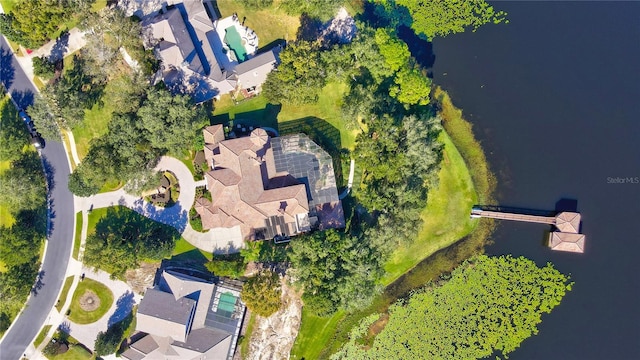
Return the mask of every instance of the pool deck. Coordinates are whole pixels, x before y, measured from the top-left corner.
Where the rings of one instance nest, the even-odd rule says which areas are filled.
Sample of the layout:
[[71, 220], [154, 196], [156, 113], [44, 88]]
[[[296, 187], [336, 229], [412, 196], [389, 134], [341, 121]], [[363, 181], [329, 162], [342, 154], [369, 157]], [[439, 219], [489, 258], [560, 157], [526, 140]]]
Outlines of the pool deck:
[[[229, 59], [230, 65], [237, 65], [237, 62], [230, 58], [228, 54], [231, 50], [224, 41], [226, 34], [226, 29], [230, 27], [234, 27], [244, 42], [244, 47], [247, 55], [247, 59], [249, 59], [258, 51], [258, 37], [252, 29], [242, 26], [237, 17], [231, 16], [220, 19], [215, 22], [216, 31], [223, 45], [227, 50], [226, 55], [221, 48], [214, 50], [218, 59], [224, 58]], [[230, 63], [236, 62], [236, 64], [232, 64]]]

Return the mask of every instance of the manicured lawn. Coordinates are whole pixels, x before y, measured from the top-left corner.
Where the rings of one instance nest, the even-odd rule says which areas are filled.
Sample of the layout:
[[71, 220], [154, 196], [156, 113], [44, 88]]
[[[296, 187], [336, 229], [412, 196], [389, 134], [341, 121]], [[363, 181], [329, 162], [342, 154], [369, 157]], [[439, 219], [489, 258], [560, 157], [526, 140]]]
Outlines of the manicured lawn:
[[259, 126], [266, 126], [275, 128], [283, 134], [297, 132], [302, 128], [301, 122], [310, 122], [322, 127], [322, 132], [337, 132], [341, 135], [331, 144], [337, 148], [353, 149], [358, 131], [346, 129], [342, 120], [340, 110], [342, 103], [342, 98], [349, 88], [345, 83], [330, 83], [322, 89], [318, 102], [314, 104], [298, 105], [273, 105], [268, 103], [264, 96], [258, 96], [235, 105], [227, 94], [214, 104], [213, 119], [213, 124], [223, 124], [230, 120], [248, 125]]
[[51, 327], [51, 325], [45, 325], [41, 330], [34, 341], [34, 347], [36, 347], [36, 348], [41, 344]]
[[300, 24], [298, 16], [291, 16], [287, 14], [282, 10], [276, 7], [272, 7], [262, 10], [255, 10], [247, 9], [236, 0], [218, 0], [217, 5], [223, 18], [230, 16], [234, 13], [237, 13], [240, 20], [246, 17], [245, 25], [257, 33], [260, 48], [277, 40], [295, 40], [297, 31]]
[[335, 332], [339, 322], [343, 320], [345, 316], [345, 311], [337, 311], [333, 316], [326, 318], [319, 317], [312, 315], [303, 308], [300, 331], [299, 332], [291, 352], [291, 359], [318, 359], [320, 354], [324, 348], [330, 341]]
[[240, 354], [241, 358], [245, 358], [247, 356], [249, 348], [249, 345], [252, 334], [255, 324], [255, 318], [252, 313], [249, 319], [245, 334], [240, 344]]
[[47, 358], [53, 360], [77, 360], [94, 359], [94, 358], [90, 351], [82, 344], [76, 339], [69, 335], [67, 341], [69, 344], [69, 350], [63, 354], [56, 355]]
[[78, 256], [80, 248], [81, 242], [81, 232], [83, 223], [82, 216], [82, 212], [77, 212], [76, 215], [76, 224], [74, 240], [73, 257], [74, 259], [78, 260]]
[[38, 90], [42, 90], [45, 86], [45, 82], [38, 76], [35, 76], [33, 80], [34, 83], [38, 89]]
[[212, 260], [213, 256], [212, 254], [201, 250], [192, 245], [186, 240], [184, 238], [180, 238], [176, 243], [173, 250], [171, 257], [174, 258], [179, 258], [185, 260], [200, 260], [204, 257], [208, 261]]
[[4, 13], [9, 13], [16, 5], [22, 1], [23, 0], [0, 0], [0, 3], [3, 9]]
[[[89, 149], [89, 145], [90, 141], [106, 134], [108, 124], [117, 105], [103, 97], [102, 101], [93, 105], [93, 107], [89, 110], [85, 110], [85, 116], [83, 122], [77, 126], [73, 128], [73, 132], [76, 144], [78, 155], [81, 161], [86, 155]], [[105, 93], [113, 91], [109, 82], [104, 89]]]
[[106, 216], [108, 208], [98, 208], [100, 209], [95, 209], [91, 211], [88, 215], [87, 236], [91, 235], [91, 234], [95, 233], [95, 229], [96, 225], [100, 219]]
[[[113, 302], [113, 293], [104, 284], [88, 278], [85, 278], [83, 281], [79, 282], [72, 299], [70, 310], [69, 319], [75, 323], [80, 324], [89, 324], [98, 320], [107, 313]], [[92, 291], [97, 295], [100, 300], [100, 305], [96, 310], [88, 312], [82, 309], [79, 302], [81, 297], [88, 290]]]
[[12, 227], [15, 223], [16, 221], [9, 210], [5, 205], [1, 204], [0, 205], [0, 226], [8, 227]]
[[60, 296], [56, 305], [55, 306], [58, 311], [61, 311], [62, 308], [67, 299], [68, 293], [73, 282], [73, 276], [68, 276], [65, 280]]
[[72, 345], [67, 352], [48, 358], [51, 360], [76, 360], [93, 359], [93, 355], [84, 347], [78, 344], [79, 345]]
[[314, 104], [300, 105], [296, 106], [292, 105], [283, 105], [278, 118], [281, 127], [287, 122], [293, 120], [311, 117], [322, 119], [340, 132], [341, 138], [340, 148], [353, 149], [355, 145], [355, 138], [358, 132], [357, 130], [347, 130], [344, 125], [341, 115], [342, 98], [348, 90], [348, 85], [344, 83], [329, 83], [321, 91], [318, 102]]
[[444, 157], [439, 175], [439, 186], [429, 191], [427, 206], [422, 215], [424, 224], [417, 238], [411, 245], [397, 248], [385, 266], [386, 274], [382, 281], [383, 285], [388, 285], [425, 258], [438, 250], [448, 246], [470, 233], [478, 223], [471, 220], [469, 214], [471, 207], [476, 204], [478, 198], [465, 162], [447, 134], [443, 131], [438, 139], [445, 144]]

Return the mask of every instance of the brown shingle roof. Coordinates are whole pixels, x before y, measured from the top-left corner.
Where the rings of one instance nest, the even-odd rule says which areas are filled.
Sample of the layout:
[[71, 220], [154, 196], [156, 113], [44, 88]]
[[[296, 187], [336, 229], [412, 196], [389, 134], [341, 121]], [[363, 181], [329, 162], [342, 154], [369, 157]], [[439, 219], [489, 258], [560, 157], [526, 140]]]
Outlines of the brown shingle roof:
[[584, 251], [585, 235], [583, 234], [572, 233], [555, 231], [550, 233], [549, 246], [552, 250], [562, 251], [583, 253]]
[[224, 131], [222, 125], [219, 124], [217, 125], [208, 126], [203, 129], [204, 139], [205, 143], [215, 145], [220, 142], [224, 140]]
[[556, 216], [556, 221], [555, 225], [561, 232], [578, 233], [581, 221], [581, 217], [579, 213], [571, 212], [562, 212]]
[[257, 129], [252, 132], [251, 136], [237, 139], [225, 140], [218, 143], [219, 154], [214, 154], [214, 150], [205, 146], [204, 150], [207, 157], [215, 160], [217, 168], [204, 174], [213, 200], [211, 204], [201, 200], [196, 201], [196, 209], [202, 218], [203, 228], [228, 227], [240, 225], [243, 236], [247, 239], [253, 236], [255, 229], [264, 227], [266, 219], [272, 216], [283, 216], [289, 227], [295, 229], [295, 214], [307, 214], [309, 210], [305, 184], [300, 184], [287, 173], [276, 173], [269, 135], [262, 129]]

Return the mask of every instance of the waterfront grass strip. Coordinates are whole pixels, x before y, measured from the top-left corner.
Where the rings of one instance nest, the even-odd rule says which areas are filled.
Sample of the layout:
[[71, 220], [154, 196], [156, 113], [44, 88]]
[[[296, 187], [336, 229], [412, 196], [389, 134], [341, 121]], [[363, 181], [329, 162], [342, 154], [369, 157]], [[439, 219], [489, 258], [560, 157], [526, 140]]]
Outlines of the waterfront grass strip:
[[462, 110], [455, 107], [447, 93], [439, 87], [437, 87], [434, 94], [440, 105], [440, 111], [443, 121], [443, 125], [447, 133], [452, 139], [466, 163], [472, 178], [475, 187], [479, 197], [479, 201], [483, 203], [488, 203], [492, 202], [492, 195], [496, 186], [496, 179], [494, 174], [490, 170], [485, 154], [479, 141], [475, 138], [472, 127], [472, 124], [464, 119]]

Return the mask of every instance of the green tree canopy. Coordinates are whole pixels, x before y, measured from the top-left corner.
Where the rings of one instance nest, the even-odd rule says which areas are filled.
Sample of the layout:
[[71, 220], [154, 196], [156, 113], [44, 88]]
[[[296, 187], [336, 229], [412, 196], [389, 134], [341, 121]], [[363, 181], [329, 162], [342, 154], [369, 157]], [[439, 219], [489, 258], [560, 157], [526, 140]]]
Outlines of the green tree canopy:
[[384, 58], [387, 66], [391, 71], [395, 72], [407, 65], [411, 55], [408, 48], [407, 44], [398, 38], [394, 31], [383, 28], [376, 29], [375, 37], [375, 41], [379, 49], [380, 53]]
[[357, 238], [333, 229], [301, 236], [291, 243], [292, 247], [290, 258], [292, 267], [291, 274], [304, 288], [303, 300], [306, 306], [319, 316], [324, 316], [332, 313], [340, 308], [350, 310], [367, 305], [379, 289], [375, 282], [383, 272], [382, 265], [384, 259], [376, 245], [368, 237]]
[[396, 98], [401, 103], [407, 105], [426, 105], [430, 103], [431, 81], [424, 72], [419, 69], [420, 68], [416, 66], [404, 68], [397, 73], [394, 79], [395, 86], [390, 87], [390, 95]]
[[205, 267], [215, 275], [237, 279], [243, 276], [245, 271], [246, 265], [243, 258], [240, 254], [218, 255], [214, 254], [214, 258], [210, 261], [205, 264]]
[[136, 268], [141, 260], [160, 260], [171, 254], [175, 241], [179, 238], [179, 234], [171, 227], [146, 218], [131, 210], [121, 207], [113, 207], [107, 209], [107, 214], [97, 222], [95, 233], [87, 237], [84, 261], [87, 265], [102, 269], [110, 273], [114, 277], [122, 277], [128, 269]]
[[43, 57], [33, 57], [33, 66], [35, 75], [42, 77], [46, 79], [50, 79], [54, 75], [55, 71], [55, 64], [49, 61], [46, 57], [42, 56]]
[[29, 136], [25, 124], [18, 114], [18, 112], [14, 110], [13, 106], [7, 104], [1, 107], [0, 134], [0, 161], [10, 161], [18, 159], [21, 155], [23, 147], [28, 143]]
[[247, 280], [243, 286], [241, 297], [242, 300], [251, 311], [261, 316], [266, 317], [270, 316], [279, 310], [282, 304], [281, 297], [282, 294], [279, 277], [276, 273], [269, 271], [263, 271]]
[[15, 214], [22, 210], [32, 210], [42, 207], [46, 202], [46, 187], [41, 162], [36, 152], [26, 152], [21, 154], [19, 158], [11, 163], [11, 170], [3, 172], [0, 176], [0, 192], [2, 195], [2, 203]]
[[542, 314], [551, 312], [571, 288], [568, 277], [559, 272], [550, 264], [540, 268], [532, 261], [522, 257], [514, 258], [510, 256], [492, 257], [481, 255], [467, 261], [452, 272], [449, 280], [436, 284], [432, 284], [422, 291], [413, 294], [406, 303], [400, 302], [389, 308], [390, 318], [383, 330], [379, 333], [368, 351], [356, 342], [363, 334], [362, 327], [352, 334], [350, 341], [331, 359], [414, 359], [418, 358], [441, 359], [474, 359], [488, 357], [496, 351], [506, 355], [512, 352], [527, 338], [537, 333]]
[[137, 113], [139, 125], [146, 131], [145, 137], [154, 148], [165, 150], [181, 155], [182, 151], [191, 149], [196, 136], [202, 136], [198, 132], [207, 122], [203, 107], [195, 106], [188, 95], [179, 95], [173, 96], [168, 90], [151, 88], [147, 93], [147, 97], [142, 106]]
[[280, 53], [280, 63], [276, 71], [272, 71], [268, 76], [266, 81], [263, 85], [264, 96], [272, 103], [304, 104], [316, 101], [319, 93], [326, 83], [326, 77], [324, 64], [321, 58], [318, 46], [315, 42], [300, 41], [289, 45]]
[[36, 48], [42, 45], [53, 37], [63, 23], [73, 14], [70, 8], [70, 1], [60, 0], [26, 0], [21, 2], [19, 6], [15, 6], [10, 13], [4, 16], [0, 21], [6, 23], [4, 27], [6, 32], [5, 35], [9, 38], [24, 45], [29, 48]]

